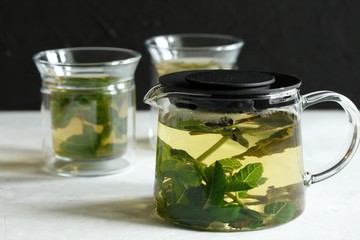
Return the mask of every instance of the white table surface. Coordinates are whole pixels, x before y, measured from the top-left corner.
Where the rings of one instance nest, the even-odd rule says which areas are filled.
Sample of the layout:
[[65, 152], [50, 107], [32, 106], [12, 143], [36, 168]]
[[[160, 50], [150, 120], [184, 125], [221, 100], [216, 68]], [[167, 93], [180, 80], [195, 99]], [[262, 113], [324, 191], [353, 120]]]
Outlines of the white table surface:
[[[154, 174], [155, 152], [150, 146], [146, 138], [148, 123], [147, 111], [137, 113], [137, 163], [134, 168], [124, 173], [110, 176], [90, 178], [67, 178], [49, 175], [41, 170], [41, 121], [40, 112], [0, 112], [0, 240], [88, 240], [97, 239], [101, 240], [124, 239], [193, 239], [197, 240], [206, 239], [244, 239], [248, 240], [257, 239], [288, 239], [351, 240], [360, 239], [360, 160], [358, 155], [340, 173], [329, 179], [311, 186], [307, 190], [305, 211], [300, 217], [289, 223], [272, 229], [249, 232], [217, 233], [189, 230], [159, 222], [151, 217]], [[310, 171], [338, 156], [348, 135], [348, 126], [345, 115], [339, 111], [315, 111], [308, 110], [303, 113], [302, 123], [304, 154], [306, 170]]]

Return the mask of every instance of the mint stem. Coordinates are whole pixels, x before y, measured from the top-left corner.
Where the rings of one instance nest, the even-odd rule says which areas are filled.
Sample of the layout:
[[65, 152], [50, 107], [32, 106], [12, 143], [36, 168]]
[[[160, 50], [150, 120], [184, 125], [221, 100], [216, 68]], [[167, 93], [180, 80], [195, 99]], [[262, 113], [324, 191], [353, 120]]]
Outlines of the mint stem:
[[244, 205], [242, 201], [236, 196], [229, 192], [230, 193], [226, 193], [227, 196], [229, 197], [235, 202], [239, 205]]
[[228, 137], [224, 136], [211, 147], [198, 157], [195, 161], [200, 162], [202, 162], [203, 161], [215, 151], [228, 140]]

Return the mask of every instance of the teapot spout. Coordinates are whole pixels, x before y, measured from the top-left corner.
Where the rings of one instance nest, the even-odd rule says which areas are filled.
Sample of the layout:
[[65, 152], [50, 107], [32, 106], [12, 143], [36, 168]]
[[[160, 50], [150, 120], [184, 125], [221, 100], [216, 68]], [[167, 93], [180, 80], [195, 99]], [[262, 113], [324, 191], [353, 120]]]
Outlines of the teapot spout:
[[161, 85], [159, 84], [157, 85], [156, 85], [149, 90], [144, 97], [143, 101], [147, 104], [157, 108], [161, 107], [160, 106], [158, 103], [158, 100], [164, 97], [164, 95], [162, 91], [161, 90]]

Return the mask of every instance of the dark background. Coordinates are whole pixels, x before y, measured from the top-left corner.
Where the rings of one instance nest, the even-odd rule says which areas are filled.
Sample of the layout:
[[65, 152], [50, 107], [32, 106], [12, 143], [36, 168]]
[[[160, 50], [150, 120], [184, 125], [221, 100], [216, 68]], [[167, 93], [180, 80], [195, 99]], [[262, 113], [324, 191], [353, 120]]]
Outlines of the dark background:
[[44, 0], [34, 1], [0, 0], [0, 68], [1, 72], [0, 99], [0, 110], [40, 110], [40, 77], [32, 61], [32, 55], [41, 50], [69, 47], [92, 46], [105, 46], [129, 48], [139, 51], [143, 56], [136, 73], [137, 95], [137, 105], [139, 110], [147, 107], [141, 101], [150, 86], [150, 67], [149, 56], [143, 44], [145, 39], [154, 35], [193, 32], [230, 34], [245, 39], [245, 44], [238, 63], [240, 69], [275, 71], [296, 75], [303, 79], [301, 93], [325, 89], [339, 92], [347, 96], [360, 106], [360, 102], [358, 82], [360, 77], [360, 1], [356, 0], [223, 0], [152, 0], [83, 0], [61, 1]]

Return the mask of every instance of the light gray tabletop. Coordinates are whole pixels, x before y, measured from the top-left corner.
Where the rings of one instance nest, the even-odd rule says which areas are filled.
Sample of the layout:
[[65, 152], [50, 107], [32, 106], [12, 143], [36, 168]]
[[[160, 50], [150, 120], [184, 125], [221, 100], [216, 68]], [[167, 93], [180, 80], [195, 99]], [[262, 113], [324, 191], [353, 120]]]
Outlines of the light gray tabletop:
[[[249, 232], [221, 233], [195, 231], [181, 228], [152, 219], [152, 200], [155, 162], [155, 150], [149, 146], [147, 135], [147, 129], [150, 124], [147, 111], [137, 112], [137, 162], [133, 168], [121, 174], [94, 178], [67, 178], [50, 175], [42, 171], [41, 152], [41, 119], [40, 112], [0, 112], [0, 240], [85, 240], [99, 239], [103, 240], [122, 239], [198, 239], [245, 239], [249, 240], [256, 239], [316, 239], [323, 240], [360, 239], [360, 187], [359, 183], [360, 161], [358, 154], [340, 173], [325, 181], [310, 186], [307, 191], [305, 212], [298, 218], [291, 222], [272, 229]], [[308, 111], [303, 112], [302, 125], [304, 155], [306, 171], [315, 171], [323, 165], [339, 156], [344, 149], [344, 142], [348, 135], [348, 126], [344, 112], [337, 111]]]

